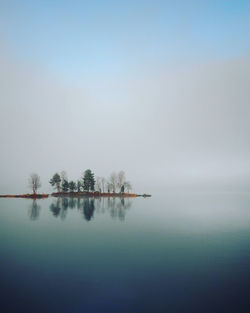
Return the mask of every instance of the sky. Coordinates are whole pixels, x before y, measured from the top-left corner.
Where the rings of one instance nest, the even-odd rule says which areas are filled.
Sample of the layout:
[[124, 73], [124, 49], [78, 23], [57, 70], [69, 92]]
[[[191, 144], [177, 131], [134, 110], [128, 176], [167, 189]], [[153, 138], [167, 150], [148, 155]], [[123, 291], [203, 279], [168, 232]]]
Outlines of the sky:
[[69, 179], [79, 179], [85, 169], [91, 168], [97, 176], [109, 177], [110, 172], [124, 170], [136, 192], [163, 193], [175, 188], [210, 190], [249, 191], [250, 187], [250, 21], [250, 1], [53, 1], [10, 1], [0, 1], [0, 140], [1, 144], [0, 175], [0, 194], [28, 192], [28, 176], [35, 171], [40, 175], [42, 182], [41, 192], [52, 192], [48, 182], [55, 172], [67, 171]]

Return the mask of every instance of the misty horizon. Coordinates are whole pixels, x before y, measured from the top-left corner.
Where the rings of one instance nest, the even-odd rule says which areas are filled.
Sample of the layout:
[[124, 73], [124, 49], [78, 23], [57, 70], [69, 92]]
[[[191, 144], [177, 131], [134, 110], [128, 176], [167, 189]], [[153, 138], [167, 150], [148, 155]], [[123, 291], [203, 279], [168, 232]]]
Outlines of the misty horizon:
[[[55, 172], [66, 171], [70, 179], [77, 180], [88, 167], [98, 176], [108, 177], [112, 171], [124, 170], [136, 193], [162, 193], [175, 188], [209, 190], [250, 191], [250, 118], [249, 91], [250, 61], [248, 33], [249, 25], [247, 4], [240, 9], [241, 15], [236, 16], [234, 7], [217, 7], [215, 2], [211, 7], [195, 6], [191, 1], [185, 12], [178, 5], [146, 2], [145, 6], [133, 5], [129, 2], [119, 7], [108, 1], [106, 9], [89, 4], [85, 7], [79, 3], [72, 7], [65, 3], [59, 8], [56, 4], [48, 10], [46, 6], [37, 7], [26, 0], [24, 6], [1, 4], [0, 85], [0, 139], [1, 143], [0, 184], [0, 193], [24, 193], [29, 191], [27, 182], [30, 174], [34, 172], [40, 175], [42, 184], [40, 192], [52, 192], [48, 181]], [[214, 14], [220, 17], [213, 25], [209, 22]], [[172, 11], [179, 27], [170, 18]], [[190, 23], [189, 16], [193, 18], [194, 29]], [[166, 29], [161, 23], [166, 20]]]

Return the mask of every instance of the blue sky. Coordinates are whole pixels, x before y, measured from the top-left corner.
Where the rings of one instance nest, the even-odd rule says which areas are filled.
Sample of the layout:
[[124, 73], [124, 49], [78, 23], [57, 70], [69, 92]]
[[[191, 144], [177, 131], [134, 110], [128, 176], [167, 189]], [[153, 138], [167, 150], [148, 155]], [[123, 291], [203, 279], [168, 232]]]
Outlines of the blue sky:
[[180, 62], [205, 62], [211, 60], [239, 57], [249, 54], [250, 48], [249, 34], [250, 30], [250, 1], [126, 1], [30, 1], [26, 0], [18, 1], [1, 1], [0, 8], [0, 16], [1, 36], [15, 54], [22, 59], [31, 61], [41, 67], [52, 71], [64, 77], [87, 77], [124, 75], [137, 66], [146, 64]]

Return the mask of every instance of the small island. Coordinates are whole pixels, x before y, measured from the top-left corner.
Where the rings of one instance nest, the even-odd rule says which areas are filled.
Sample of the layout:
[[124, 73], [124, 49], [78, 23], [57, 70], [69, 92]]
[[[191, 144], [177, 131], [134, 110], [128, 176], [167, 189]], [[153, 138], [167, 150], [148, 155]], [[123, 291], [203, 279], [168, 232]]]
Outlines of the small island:
[[61, 174], [55, 173], [52, 177], [49, 182], [56, 191], [50, 194], [38, 194], [37, 191], [41, 186], [41, 182], [39, 174], [34, 173], [30, 175], [28, 183], [33, 192], [32, 194], [12, 195], [0, 195], [0, 197], [5, 198], [26, 198], [39, 199], [48, 198], [50, 195], [54, 197], [152, 197], [148, 194], [141, 194], [131, 193], [132, 187], [131, 183], [125, 179], [125, 171], [121, 171], [117, 173], [113, 172], [108, 179], [101, 177], [95, 177], [94, 173], [88, 168], [82, 175], [81, 179], [77, 180], [76, 182], [72, 180], [68, 180], [66, 172], [62, 170]]

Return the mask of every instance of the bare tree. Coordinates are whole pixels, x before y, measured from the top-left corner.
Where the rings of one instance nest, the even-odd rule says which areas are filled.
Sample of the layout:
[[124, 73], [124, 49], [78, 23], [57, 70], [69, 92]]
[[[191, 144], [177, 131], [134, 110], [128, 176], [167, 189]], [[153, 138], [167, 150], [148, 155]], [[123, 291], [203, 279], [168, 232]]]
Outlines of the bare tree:
[[120, 192], [121, 192], [121, 189], [125, 182], [125, 173], [124, 171], [120, 171], [118, 174], [117, 181], [117, 185]]
[[104, 185], [106, 185], [106, 189], [109, 194], [112, 189], [112, 185], [111, 182], [107, 181], [106, 180], [106, 184]]
[[98, 192], [101, 192], [101, 179], [102, 178], [98, 177], [96, 179], [96, 187]]
[[113, 172], [110, 177], [110, 182], [112, 186], [112, 189], [114, 193], [116, 192], [117, 180], [118, 182], [117, 174], [114, 172]]
[[105, 183], [106, 181], [104, 177], [101, 177], [101, 184], [103, 194], [105, 191]]
[[61, 183], [63, 184], [64, 181], [67, 180], [67, 175], [66, 171], [63, 170], [61, 173]]
[[130, 182], [126, 181], [128, 182], [124, 182], [124, 187], [127, 189], [128, 193], [132, 190], [132, 186]]
[[40, 178], [38, 174], [34, 173], [30, 175], [29, 182], [29, 186], [33, 191], [34, 194], [36, 194], [38, 188], [42, 187], [41, 186]]

